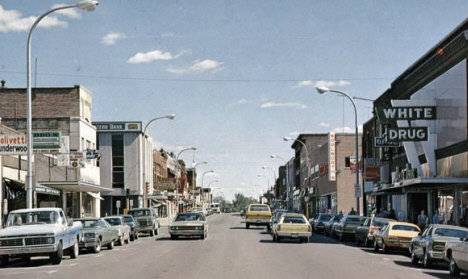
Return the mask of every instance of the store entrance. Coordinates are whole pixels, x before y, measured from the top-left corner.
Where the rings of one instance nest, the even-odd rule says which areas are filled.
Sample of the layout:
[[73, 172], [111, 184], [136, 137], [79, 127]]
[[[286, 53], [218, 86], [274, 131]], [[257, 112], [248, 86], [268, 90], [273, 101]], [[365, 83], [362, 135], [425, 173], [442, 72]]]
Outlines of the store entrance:
[[422, 212], [420, 211], [424, 210], [427, 216], [428, 212], [428, 193], [409, 193], [408, 196], [408, 220], [416, 225], [418, 215]]

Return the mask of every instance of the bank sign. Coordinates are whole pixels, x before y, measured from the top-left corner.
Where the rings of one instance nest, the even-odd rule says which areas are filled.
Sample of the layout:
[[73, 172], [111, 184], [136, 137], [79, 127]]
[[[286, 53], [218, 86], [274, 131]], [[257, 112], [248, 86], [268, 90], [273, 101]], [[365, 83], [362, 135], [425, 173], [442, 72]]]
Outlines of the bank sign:
[[[382, 122], [395, 122], [401, 120], [405, 120], [409, 121], [414, 120], [436, 120], [436, 107], [432, 106], [428, 106], [426, 107], [397, 107], [387, 108], [377, 107], [376, 109], [378, 118]], [[388, 147], [392, 147], [392, 143], [396, 143], [412, 141], [427, 141], [429, 132], [427, 127], [422, 126], [402, 127], [392, 127], [388, 125], [385, 130], [382, 138], [376, 138], [376, 141], [388, 143]]]

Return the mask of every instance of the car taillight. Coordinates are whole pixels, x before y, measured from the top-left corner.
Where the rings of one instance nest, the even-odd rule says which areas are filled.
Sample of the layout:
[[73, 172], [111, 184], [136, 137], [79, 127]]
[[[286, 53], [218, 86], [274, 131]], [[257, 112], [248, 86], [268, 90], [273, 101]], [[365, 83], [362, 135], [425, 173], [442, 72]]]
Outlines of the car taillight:
[[311, 226], [308, 226], [308, 232], [311, 232], [312, 230]]

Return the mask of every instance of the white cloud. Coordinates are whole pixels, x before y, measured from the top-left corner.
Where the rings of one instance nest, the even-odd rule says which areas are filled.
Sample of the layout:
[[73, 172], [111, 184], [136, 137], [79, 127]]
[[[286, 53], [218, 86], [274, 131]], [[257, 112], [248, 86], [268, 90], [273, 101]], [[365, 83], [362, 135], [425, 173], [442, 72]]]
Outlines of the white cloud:
[[192, 65], [186, 68], [177, 69], [173, 68], [168, 68], [167, 71], [178, 74], [189, 73], [196, 73], [209, 71], [216, 70], [216, 69], [220, 70], [220, 67], [225, 63], [212, 60], [202, 60], [204, 61], [195, 60]]
[[102, 38], [101, 42], [105, 45], [115, 45], [118, 39], [119, 40], [126, 39], [126, 35], [122, 33], [110, 33], [108, 34]]
[[238, 101], [235, 103], [240, 105], [241, 104], [248, 104], [252, 102], [246, 99], [242, 99]]
[[323, 122], [318, 125], [321, 127], [327, 127], [331, 126], [327, 123], [326, 123]]
[[306, 80], [300, 82], [292, 88], [294, 88], [294, 89], [298, 88], [309, 87], [317, 87], [321, 86], [328, 87], [336, 87], [345, 86], [350, 84], [350, 82], [345, 80], [333, 81], [320, 80], [315, 82], [311, 80]]
[[[53, 13], [61, 14], [61, 15], [69, 17], [69, 18], [78, 19], [82, 18], [81, 13], [76, 9], [66, 9], [62, 10], [59, 10]], [[68, 6], [64, 4], [58, 4], [51, 7], [54, 9], [59, 7]]]
[[288, 107], [300, 109], [306, 109], [307, 107], [308, 106], [298, 103], [274, 103], [270, 102], [261, 105], [261, 108], [265, 108], [282, 107]]
[[161, 60], [171, 60], [178, 57], [172, 55], [170, 52], [163, 52], [159, 50], [153, 50], [155, 51], [145, 52], [147, 53], [140, 52], [136, 54], [127, 61], [129, 63], [135, 64], [142, 63], [147, 63], [152, 61]]
[[[11, 32], [19, 32], [28, 31], [37, 19], [38, 18], [34, 16], [26, 17], [22, 17], [18, 11], [12, 10], [5, 10], [0, 4], [0, 32], [4, 33]], [[67, 27], [67, 23], [59, 20], [55, 17], [49, 16], [42, 19], [38, 27], [46, 28], [57, 27]]]

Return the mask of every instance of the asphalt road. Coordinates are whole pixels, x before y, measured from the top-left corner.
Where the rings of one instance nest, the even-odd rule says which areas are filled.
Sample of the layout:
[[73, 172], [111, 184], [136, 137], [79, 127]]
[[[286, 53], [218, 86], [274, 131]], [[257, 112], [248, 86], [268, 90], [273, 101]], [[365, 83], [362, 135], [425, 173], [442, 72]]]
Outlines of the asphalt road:
[[314, 235], [309, 244], [292, 241], [286, 241], [279, 243], [272, 242], [272, 237], [264, 228], [256, 227], [247, 230], [237, 213], [208, 216], [210, 230], [207, 240], [187, 239], [170, 240], [166, 227], [162, 228], [162, 234], [157, 237], [142, 236], [137, 241], [121, 246], [117, 246], [112, 250], [103, 249], [100, 254], [83, 253], [76, 259], [70, 259], [67, 255], [59, 266], [50, 265], [47, 258], [32, 258], [28, 263], [16, 259], [8, 267], [0, 269], [0, 278], [14, 279], [19, 278], [46, 278], [51, 279], [77, 278], [104, 279], [129, 278], [133, 279], [160, 278], [176, 279], [181, 278], [203, 279], [220, 278], [380, 278], [387, 278], [450, 278], [446, 265], [439, 265], [430, 269], [425, 269], [421, 266], [414, 267], [404, 253], [388, 254], [376, 253], [370, 248], [357, 247], [351, 242], [342, 242], [320, 235]]

